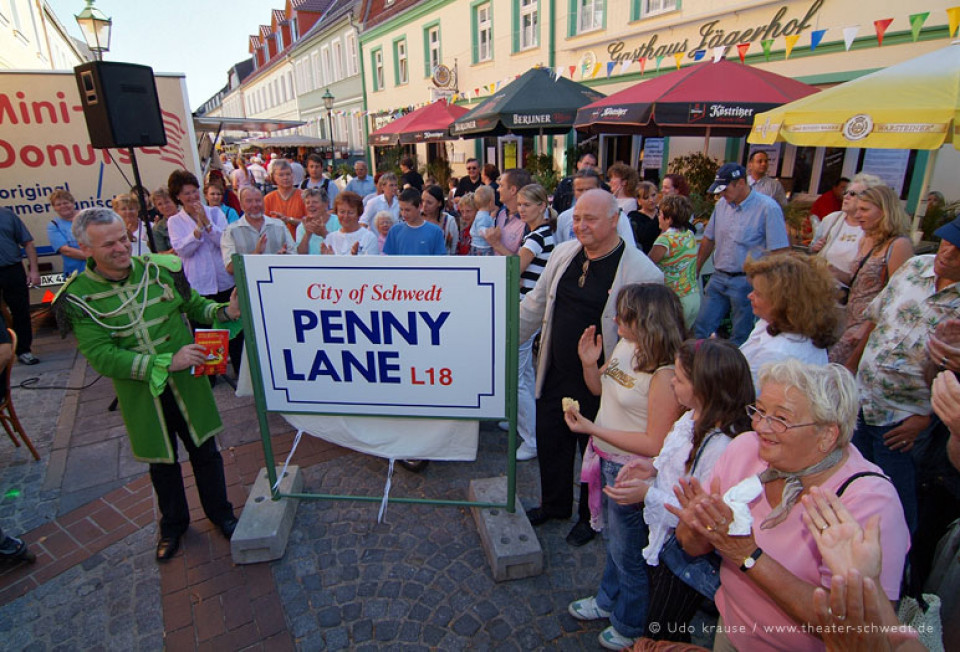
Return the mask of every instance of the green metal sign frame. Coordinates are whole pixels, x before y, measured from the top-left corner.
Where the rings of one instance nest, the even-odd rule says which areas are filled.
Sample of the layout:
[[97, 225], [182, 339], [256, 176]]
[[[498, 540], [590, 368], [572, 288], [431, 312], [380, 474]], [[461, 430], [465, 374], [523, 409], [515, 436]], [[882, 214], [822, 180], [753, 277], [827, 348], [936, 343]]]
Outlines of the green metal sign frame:
[[[519, 304], [520, 270], [518, 256], [502, 257], [506, 268], [506, 281], [503, 289], [507, 323], [504, 381], [506, 414], [502, 416], [509, 422], [507, 473], [507, 499], [505, 503], [476, 502], [465, 500], [452, 500], [388, 496], [388, 502], [395, 503], [429, 504], [460, 507], [502, 508], [513, 514], [516, 508], [516, 463], [519, 335]], [[257, 331], [252, 315], [243, 256], [235, 253], [232, 260], [242, 315], [243, 329], [249, 335], [244, 354], [249, 365], [267, 472], [274, 500], [285, 498], [316, 500], [344, 500], [382, 503], [383, 496], [347, 495], [315, 493], [282, 493], [278, 488], [275, 459], [267, 417], [269, 413], [263, 391], [263, 375], [257, 347], [252, 344], [256, 341]], [[438, 418], [427, 416], [417, 417], [395, 416], [391, 418]], [[490, 417], [483, 419], [468, 420], [502, 420]], [[391, 417], [391, 415], [378, 415], [378, 417]], [[361, 414], [353, 418], [364, 418]], [[308, 414], [323, 414], [312, 412]]]

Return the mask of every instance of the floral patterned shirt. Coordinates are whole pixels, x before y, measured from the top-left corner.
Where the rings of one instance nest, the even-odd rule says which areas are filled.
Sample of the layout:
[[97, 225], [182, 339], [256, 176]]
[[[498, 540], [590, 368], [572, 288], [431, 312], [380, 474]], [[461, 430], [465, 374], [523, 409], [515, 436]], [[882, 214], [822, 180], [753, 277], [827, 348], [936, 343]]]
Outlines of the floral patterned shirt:
[[671, 228], [660, 234], [653, 245], [665, 247], [666, 252], [657, 265], [663, 271], [666, 285], [674, 291], [681, 298], [698, 290], [696, 275], [697, 243], [692, 231]]
[[937, 292], [933, 266], [935, 255], [914, 256], [898, 269], [884, 289], [867, 308], [866, 316], [877, 325], [868, 340], [859, 366], [857, 378], [860, 391], [860, 401], [866, 423], [875, 426], [892, 425], [912, 415], [928, 415], [931, 411], [929, 388], [924, 381], [924, 369], [927, 361], [926, 342], [937, 324], [946, 319], [960, 316], [960, 284], [954, 283]]

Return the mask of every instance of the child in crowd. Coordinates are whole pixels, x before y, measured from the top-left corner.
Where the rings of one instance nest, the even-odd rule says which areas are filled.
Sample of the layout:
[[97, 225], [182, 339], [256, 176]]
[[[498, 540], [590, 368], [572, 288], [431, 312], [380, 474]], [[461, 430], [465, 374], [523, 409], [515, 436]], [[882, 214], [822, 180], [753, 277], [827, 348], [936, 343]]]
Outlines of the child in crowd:
[[472, 246], [471, 227], [477, 214], [477, 210], [474, 193], [470, 192], [463, 195], [459, 200], [461, 227], [457, 249], [457, 255], [471, 255], [472, 251]]
[[382, 251], [387, 255], [445, 255], [446, 251], [444, 231], [438, 226], [425, 221], [420, 211], [421, 194], [411, 187], [402, 192], [399, 198], [399, 206], [401, 222], [392, 227], [387, 235]]
[[387, 235], [394, 224], [394, 220], [392, 214], [386, 210], [381, 210], [374, 216], [374, 228], [377, 235], [381, 255], [386, 255], [384, 247]]
[[745, 408], [755, 401], [749, 364], [743, 355], [728, 339], [686, 340], [677, 351], [672, 385], [678, 402], [688, 410], [673, 426], [665, 440], [661, 452], [653, 462], [641, 459], [625, 464], [614, 485], [603, 490], [607, 497], [624, 506], [644, 505], [644, 519], [649, 529], [649, 543], [642, 553], [647, 562], [650, 593], [646, 636], [662, 640], [689, 642], [691, 628], [687, 627], [705, 598], [712, 600], [719, 585], [719, 556], [713, 553], [695, 559], [685, 554], [673, 533], [679, 519], [665, 507], [680, 505], [672, 490], [681, 478], [695, 478], [702, 483], [707, 483], [715, 464], [734, 436], [753, 429]]
[[471, 255], [487, 256], [494, 255], [493, 248], [484, 237], [487, 229], [495, 227], [493, 216], [497, 210], [494, 192], [489, 186], [480, 186], [474, 192], [474, 201], [477, 210], [470, 232], [472, 243]]
[[646, 564], [641, 551], [647, 546], [648, 534], [642, 511], [635, 505], [621, 505], [603, 494], [602, 488], [614, 486], [621, 469], [628, 463], [639, 458], [649, 460], [660, 453], [665, 437], [682, 411], [672, 388], [674, 358], [682, 342], [684, 327], [682, 308], [675, 294], [661, 284], [631, 284], [622, 288], [617, 298], [617, 322], [620, 339], [603, 368], [597, 366], [602, 352], [602, 339], [595, 326], [586, 328], [577, 346], [585, 383], [594, 395], [600, 395], [600, 406], [595, 423], [586, 418], [574, 407], [567, 408], [564, 416], [570, 431], [592, 435], [582, 464], [582, 480], [588, 484], [592, 528], [603, 531], [606, 547], [606, 563], [597, 595], [570, 603], [569, 612], [576, 618], [586, 621], [609, 616], [611, 625], [600, 633], [599, 642], [604, 648], [618, 650], [630, 646], [644, 634], [649, 606], [649, 589]]

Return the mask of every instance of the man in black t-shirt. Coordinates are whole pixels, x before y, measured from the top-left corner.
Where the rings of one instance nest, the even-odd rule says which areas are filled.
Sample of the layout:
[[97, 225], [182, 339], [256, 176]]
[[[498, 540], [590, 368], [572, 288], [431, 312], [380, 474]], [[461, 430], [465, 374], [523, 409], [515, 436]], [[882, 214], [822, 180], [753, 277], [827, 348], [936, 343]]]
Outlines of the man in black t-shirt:
[[455, 192], [455, 197], [460, 197], [468, 193], [474, 192], [479, 186], [483, 184], [480, 174], [481, 169], [479, 162], [476, 158], [471, 158], [466, 161], [466, 168], [468, 176], [461, 177], [457, 185]]
[[[534, 289], [525, 295], [520, 308], [520, 342], [524, 341], [542, 327], [537, 379], [536, 431], [541, 483], [541, 505], [526, 512], [534, 527], [552, 519], [569, 519], [572, 510], [574, 466], [577, 448], [583, 455], [589, 436], [571, 432], [564, 419], [562, 399], [568, 397], [579, 401], [581, 414], [590, 419], [596, 418], [600, 397], [592, 395], [583, 378], [583, 368], [578, 353], [578, 343], [586, 328], [594, 326], [602, 337], [603, 353], [598, 364], [611, 354], [617, 341], [616, 300], [621, 287], [631, 283], [663, 283], [663, 274], [641, 251], [625, 244], [618, 234], [619, 209], [615, 198], [607, 191], [596, 189], [583, 193], [574, 208], [574, 232], [577, 238], [556, 246]], [[569, 544], [577, 546], [585, 544], [596, 535], [591, 527], [587, 487], [581, 484], [577, 523], [566, 537]]]

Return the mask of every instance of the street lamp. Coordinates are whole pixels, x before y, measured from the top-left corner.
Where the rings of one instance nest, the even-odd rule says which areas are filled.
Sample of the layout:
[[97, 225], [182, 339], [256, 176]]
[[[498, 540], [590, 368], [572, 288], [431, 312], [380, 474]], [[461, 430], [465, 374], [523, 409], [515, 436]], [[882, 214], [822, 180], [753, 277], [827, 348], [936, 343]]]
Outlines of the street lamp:
[[324, 105], [327, 110], [328, 120], [328, 128], [331, 146], [330, 148], [331, 152], [331, 160], [333, 157], [333, 151], [334, 147], [332, 123], [332, 108], [336, 97], [331, 93], [329, 88], [327, 88], [322, 98]]
[[86, 0], [86, 7], [75, 18], [80, 28], [88, 48], [94, 52], [98, 61], [102, 60], [102, 53], [109, 50], [112, 23], [112, 19], [108, 17], [101, 11], [94, 6], [94, 0]]

